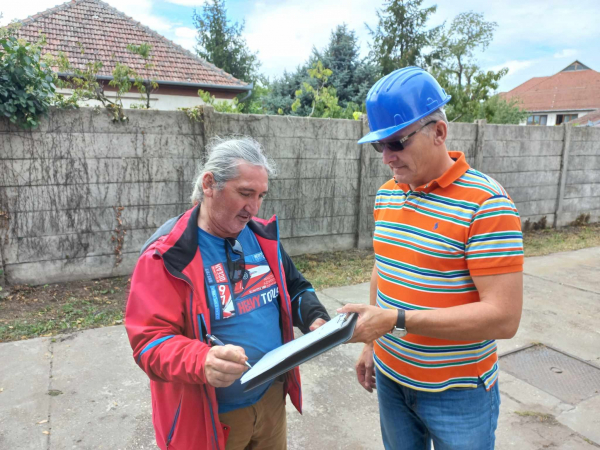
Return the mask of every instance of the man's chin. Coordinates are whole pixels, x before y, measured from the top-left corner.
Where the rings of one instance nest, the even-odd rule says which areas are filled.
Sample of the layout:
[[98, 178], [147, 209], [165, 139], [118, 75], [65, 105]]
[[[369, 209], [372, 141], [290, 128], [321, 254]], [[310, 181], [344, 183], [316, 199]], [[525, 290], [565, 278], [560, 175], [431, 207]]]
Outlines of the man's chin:
[[410, 178], [405, 172], [403, 173], [399, 173], [396, 171], [394, 171], [393, 176], [396, 183], [405, 184], [410, 184]]
[[240, 223], [240, 232], [242, 228], [243, 229], [252, 218], [250, 217], [245, 218], [240, 216], [237, 216], [236, 218], [239, 225]]

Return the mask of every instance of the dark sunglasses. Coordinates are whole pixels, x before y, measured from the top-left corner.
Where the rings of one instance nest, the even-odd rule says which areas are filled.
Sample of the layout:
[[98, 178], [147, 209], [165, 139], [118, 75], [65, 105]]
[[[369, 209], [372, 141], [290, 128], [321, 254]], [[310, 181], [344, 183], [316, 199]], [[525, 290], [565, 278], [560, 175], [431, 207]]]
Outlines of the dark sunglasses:
[[[230, 282], [234, 285], [243, 279], [245, 272], [245, 260], [242, 246], [236, 239], [230, 238], [225, 238], [225, 251], [227, 259], [227, 265]], [[232, 253], [240, 257], [233, 262], [229, 254], [229, 248]]]
[[372, 145], [378, 153], [383, 153], [385, 147], [391, 151], [401, 151], [405, 148], [404, 144], [407, 140], [427, 126], [431, 124], [438, 122], [433, 120], [432, 120], [421, 127], [417, 130], [403, 137], [397, 141], [385, 142], [373, 142]]

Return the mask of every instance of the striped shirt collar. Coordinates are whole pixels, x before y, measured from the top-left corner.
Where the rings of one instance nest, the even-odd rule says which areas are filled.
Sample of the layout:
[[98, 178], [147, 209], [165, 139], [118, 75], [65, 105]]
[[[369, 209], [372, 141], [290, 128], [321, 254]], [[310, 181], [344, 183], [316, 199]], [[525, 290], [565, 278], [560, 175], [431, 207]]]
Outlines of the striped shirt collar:
[[[423, 185], [416, 188], [415, 191], [422, 191], [426, 193], [430, 193], [438, 187], [446, 188], [465, 174], [470, 167], [466, 160], [464, 153], [457, 151], [449, 151], [448, 154], [455, 162], [446, 172], [439, 177]], [[406, 192], [411, 190], [410, 186], [407, 184], [398, 183], [397, 186]]]

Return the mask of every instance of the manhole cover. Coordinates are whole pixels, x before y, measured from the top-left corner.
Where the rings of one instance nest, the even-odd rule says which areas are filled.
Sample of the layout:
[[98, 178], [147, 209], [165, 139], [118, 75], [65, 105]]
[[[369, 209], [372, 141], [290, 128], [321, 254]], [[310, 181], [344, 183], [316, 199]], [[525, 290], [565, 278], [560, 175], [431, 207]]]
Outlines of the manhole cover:
[[500, 365], [501, 369], [522, 380], [570, 404], [574, 405], [587, 398], [600, 393], [600, 368], [555, 349], [542, 345], [534, 345], [503, 355], [500, 359]]

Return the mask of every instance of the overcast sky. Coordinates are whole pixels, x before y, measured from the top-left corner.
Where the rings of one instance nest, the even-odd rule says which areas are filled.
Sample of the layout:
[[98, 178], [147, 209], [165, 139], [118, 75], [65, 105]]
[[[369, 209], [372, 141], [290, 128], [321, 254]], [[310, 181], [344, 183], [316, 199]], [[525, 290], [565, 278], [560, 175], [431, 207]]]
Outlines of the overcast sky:
[[[425, 0], [424, 5], [438, 5], [437, 13], [430, 21], [431, 26], [451, 21], [458, 13], [469, 11], [484, 13], [486, 20], [499, 23], [493, 42], [485, 52], [477, 54], [480, 66], [485, 69], [509, 68], [509, 74], [501, 80], [500, 91], [507, 91], [535, 76], [547, 76], [556, 73], [576, 59], [600, 72], [600, 0], [580, 0], [571, 4], [563, 0], [497, 0], [485, 2], [480, 0], [443, 0], [435, 1]], [[251, 50], [258, 51], [262, 72], [272, 78], [281, 75], [284, 70], [292, 71], [308, 57], [313, 46], [320, 48], [326, 46], [332, 29], [344, 22], [359, 35], [362, 54], [367, 55], [369, 38], [365, 23], [376, 26], [375, 9], [384, 5], [382, 0], [320, 0], [316, 2], [304, 0], [228, 0], [227, 5], [229, 18], [235, 21], [246, 21], [245, 37]], [[193, 10], [202, 6], [202, 0], [104, 0], [109, 4], [186, 48], [193, 50], [195, 43], [195, 32], [192, 19]], [[57, 0], [28, 0], [24, 1], [0, 1], [0, 10], [4, 15], [0, 24], [4, 24], [13, 19], [22, 19], [63, 2]]]

